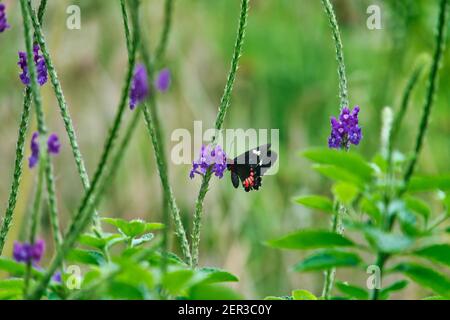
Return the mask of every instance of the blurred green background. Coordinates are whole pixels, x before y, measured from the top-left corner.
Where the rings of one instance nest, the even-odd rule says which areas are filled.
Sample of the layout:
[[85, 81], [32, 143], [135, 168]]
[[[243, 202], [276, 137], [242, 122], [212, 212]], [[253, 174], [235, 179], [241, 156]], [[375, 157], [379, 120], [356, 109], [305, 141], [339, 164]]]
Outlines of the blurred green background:
[[[248, 298], [261, 298], [267, 295], [286, 295], [294, 288], [303, 288], [321, 294], [323, 274], [296, 274], [289, 269], [304, 253], [284, 252], [264, 246], [264, 241], [297, 229], [313, 226], [328, 228], [328, 216], [294, 205], [292, 197], [313, 192], [329, 196], [330, 184], [311, 169], [310, 164], [299, 156], [299, 151], [310, 146], [326, 145], [329, 132], [329, 117], [338, 113], [338, 87], [334, 47], [328, 22], [319, 0], [252, 0], [243, 53], [230, 108], [225, 124], [226, 128], [280, 128], [280, 169], [277, 175], [267, 177], [261, 191], [248, 193], [233, 188], [227, 174], [223, 180], [213, 181], [206, 200], [201, 247], [200, 265], [221, 267], [239, 276], [241, 281], [234, 286]], [[369, 159], [379, 151], [381, 109], [387, 105], [397, 109], [403, 88], [417, 58], [423, 53], [433, 53], [438, 0], [336, 0], [334, 3], [341, 29], [348, 77], [351, 104], [361, 106], [360, 118], [364, 137], [357, 150]], [[116, 111], [127, 61], [119, 1], [62, 0], [49, 2], [44, 28], [48, 44], [62, 84], [88, 170], [92, 174], [98, 161], [105, 137]], [[168, 152], [176, 144], [170, 141], [170, 133], [177, 128], [193, 129], [193, 120], [203, 120], [203, 128], [212, 127], [225, 82], [235, 38], [240, 0], [175, 0], [173, 23], [166, 58], [162, 65], [171, 68], [174, 83], [168, 93], [160, 95], [158, 107], [165, 132], [165, 142]], [[161, 193], [151, 145], [142, 121], [114, 183], [110, 188], [100, 209], [101, 215], [161, 221]], [[12, 173], [23, 87], [18, 78], [17, 51], [25, 49], [18, 1], [4, 0], [12, 29], [0, 35], [0, 199], [2, 214], [6, 205]], [[439, 90], [429, 129], [419, 163], [419, 171], [437, 174], [450, 171], [450, 119], [449, 112], [450, 54], [446, 51]], [[48, 127], [62, 138], [62, 154], [54, 159], [58, 199], [64, 227], [76, 208], [82, 194], [82, 188], [51, 86], [48, 82], [42, 89]], [[170, 166], [170, 178], [186, 227], [190, 229], [194, 205], [201, 179], [188, 180], [189, 165]], [[14, 239], [19, 239], [29, 211], [36, 171], [26, 167], [12, 229], [4, 254], [10, 255]], [[398, 148], [406, 153], [412, 149], [423, 102], [426, 80], [422, 79], [414, 95], [400, 134]], [[154, 48], [162, 27], [163, 0], [143, 0], [142, 15], [150, 47]], [[382, 30], [370, 30], [366, 27], [367, 7], [373, 3], [381, 6]], [[68, 30], [66, 8], [73, 3], [81, 7], [81, 30]], [[344, 269], [337, 277], [364, 286], [367, 274]], [[40, 235], [48, 240], [47, 260], [51, 258], [51, 237], [45, 213]], [[423, 296], [423, 290], [411, 285], [398, 298], [414, 298]], [[126, 120], [130, 119], [132, 113], [127, 111]], [[173, 240], [174, 250], [179, 250]]]

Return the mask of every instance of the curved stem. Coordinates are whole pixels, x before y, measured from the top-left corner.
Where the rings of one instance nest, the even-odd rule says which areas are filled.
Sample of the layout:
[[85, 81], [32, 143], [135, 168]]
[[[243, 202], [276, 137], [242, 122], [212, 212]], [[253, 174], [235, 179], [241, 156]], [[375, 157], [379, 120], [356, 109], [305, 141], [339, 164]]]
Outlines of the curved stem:
[[[332, 4], [329, 0], [322, 0], [322, 4], [324, 8], [329, 21], [335, 46], [335, 50], [336, 60], [338, 64], [339, 90], [340, 104], [340, 108], [349, 107], [348, 88], [344, 58], [343, 47], [338, 24]], [[325, 279], [322, 293], [323, 299], [329, 299], [330, 297], [334, 282], [336, 270], [337, 269], [333, 268], [325, 271]], [[343, 233], [343, 229], [341, 223], [342, 216], [347, 209], [341, 204], [337, 202], [335, 211], [332, 220], [332, 231], [341, 234]]]
[[167, 0], [165, 1], [164, 12], [164, 23], [162, 32], [160, 38], [159, 43], [156, 49], [155, 57], [155, 61], [160, 62], [161, 62], [165, 53], [165, 50], [167, 46], [168, 38], [172, 24], [173, 0]]
[[[232, 57], [230, 69], [224, 91], [219, 108], [215, 123], [215, 129], [220, 132], [228, 109], [230, 104], [231, 95], [233, 88], [240, 56], [241, 56], [248, 16], [249, 0], [242, 0], [241, 5], [239, 21], [237, 35]], [[202, 184], [196, 202], [193, 223], [192, 244], [193, 257], [191, 267], [196, 268], [198, 264], [199, 248], [201, 224], [201, 220], [203, 211], [203, 203], [208, 190], [211, 174], [209, 171], [203, 178]], [[216, 139], [215, 135], [212, 142], [214, 144]]]
[[[31, 89], [27, 86], [24, 91], [23, 104], [23, 108], [19, 128], [18, 139], [16, 145], [16, 156], [14, 168], [13, 178], [8, 199], [8, 204], [6, 209], [4, 218], [2, 220], [2, 226], [0, 230], [0, 257], [2, 254], [7, 235], [11, 225], [17, 200], [22, 172], [22, 167], [24, 155], [24, 148], [30, 115], [31, 99]], [[38, 11], [38, 19], [41, 23], [43, 18], [48, 0], [41, 0]]]
[[[106, 179], [100, 180], [106, 168], [106, 163], [113, 148], [119, 130], [124, 109], [125, 109], [134, 68], [135, 62], [135, 54], [139, 41], [138, 32], [134, 32], [133, 36], [132, 49], [133, 54], [129, 57], [128, 68], [121, 94], [121, 98], [115, 120], [108, 136], [101, 158], [99, 165], [92, 181], [92, 185], [88, 190], [82, 200], [77, 213], [73, 219], [61, 245], [50, 265], [42, 278], [34, 289], [27, 297], [31, 299], [39, 299], [42, 295], [47, 287], [52, 275], [57, 269], [66, 255], [72, 247], [80, 234], [87, 226], [92, 218], [93, 212], [100, 200], [106, 188]], [[138, 1], [133, 1], [134, 5], [131, 6], [132, 15], [133, 29], [137, 31], [138, 25]]]
[[[45, 39], [39, 22], [37, 19], [34, 11], [30, 3], [29, 5], [33, 25], [35, 30], [36, 38], [44, 57], [50, 78], [53, 87], [60, 111], [69, 140], [69, 141], [80, 178], [84, 189], [86, 192], [90, 187], [90, 182], [81, 152], [79, 148], [76, 135], [70, 114], [56, 70], [47, 47]], [[95, 213], [94, 225], [98, 228], [100, 228], [99, 218], [97, 213]]]
[[339, 87], [341, 107], [349, 106], [348, 92], [348, 88], [345, 67], [343, 49], [339, 28], [332, 4], [329, 0], [322, 0], [322, 3], [326, 12], [330, 24], [335, 45], [336, 54], [336, 58], [338, 65]]
[[438, 85], [438, 73], [445, 47], [445, 41], [448, 12], [448, 0], [441, 0], [440, 3], [436, 39], [436, 45], [433, 57], [431, 69], [429, 76], [426, 96], [421, 120], [413, 157], [404, 175], [404, 190], [400, 192], [403, 193], [406, 188], [413, 173], [422, 147], [424, 138], [427, 130], [435, 95]]
[[22, 167], [24, 155], [24, 147], [30, 115], [31, 101], [31, 90], [27, 87], [24, 92], [23, 107], [21, 118], [19, 126], [18, 138], [16, 146], [16, 156], [13, 177], [10, 194], [8, 200], [8, 205], [5, 212], [5, 215], [2, 221], [2, 226], [0, 230], [0, 256], [2, 253], [7, 235], [11, 225], [16, 204], [22, 175]]

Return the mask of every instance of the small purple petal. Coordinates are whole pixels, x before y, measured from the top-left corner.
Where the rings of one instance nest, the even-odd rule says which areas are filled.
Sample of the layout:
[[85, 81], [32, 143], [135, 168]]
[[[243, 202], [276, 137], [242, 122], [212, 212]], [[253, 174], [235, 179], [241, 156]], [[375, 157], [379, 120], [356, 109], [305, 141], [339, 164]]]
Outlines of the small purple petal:
[[32, 136], [31, 143], [30, 142], [31, 155], [29, 158], [29, 168], [31, 169], [35, 167], [39, 160], [39, 142], [38, 140], [39, 136], [38, 132], [34, 132]]
[[339, 116], [339, 120], [334, 117], [331, 117], [331, 133], [328, 139], [328, 144], [329, 148], [341, 149], [345, 149], [347, 150], [350, 146], [350, 144], [358, 145], [362, 138], [362, 131], [358, 124], [358, 115], [360, 110], [359, 106], [355, 106], [353, 110], [351, 110], [347, 107], [342, 108], [341, 112]]
[[5, 11], [6, 7], [3, 3], [0, 3], [0, 33], [4, 32], [6, 29], [10, 28], [10, 26], [7, 22], [7, 18], [6, 13]]
[[143, 64], [138, 64], [135, 68], [134, 74], [130, 90], [130, 100], [129, 105], [131, 110], [134, 110], [137, 105], [146, 99], [149, 93], [148, 79], [145, 67]]
[[170, 86], [171, 82], [171, 74], [169, 69], [168, 68], [164, 68], [166, 69], [163, 69], [159, 72], [155, 81], [155, 86], [159, 91], [163, 92], [167, 91]]
[[48, 150], [49, 153], [55, 155], [59, 154], [60, 149], [61, 145], [58, 136], [54, 133], [50, 135], [47, 142]]

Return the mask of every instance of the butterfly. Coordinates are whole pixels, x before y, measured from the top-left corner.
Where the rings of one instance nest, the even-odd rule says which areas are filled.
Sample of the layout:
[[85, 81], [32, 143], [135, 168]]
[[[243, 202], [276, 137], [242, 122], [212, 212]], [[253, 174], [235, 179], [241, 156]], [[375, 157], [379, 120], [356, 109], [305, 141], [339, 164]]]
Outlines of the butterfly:
[[227, 167], [231, 174], [231, 181], [234, 187], [238, 188], [241, 181], [243, 187], [246, 192], [253, 190], [259, 190], [262, 184], [262, 177], [277, 160], [277, 154], [273, 151], [270, 150], [271, 144], [266, 144], [250, 150], [240, 155], [232, 160], [230, 158], [227, 162]]

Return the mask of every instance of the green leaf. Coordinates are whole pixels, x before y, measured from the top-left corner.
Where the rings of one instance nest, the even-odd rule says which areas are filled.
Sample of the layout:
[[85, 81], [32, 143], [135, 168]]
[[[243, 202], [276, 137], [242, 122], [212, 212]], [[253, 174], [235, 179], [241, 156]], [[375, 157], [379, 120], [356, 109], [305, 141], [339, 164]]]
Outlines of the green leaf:
[[315, 230], [301, 230], [296, 232], [292, 233], [278, 239], [272, 240], [268, 242], [269, 245], [276, 248], [295, 249], [312, 249], [323, 248], [338, 247], [353, 246], [354, 244], [352, 241], [339, 234], [327, 231]]
[[294, 266], [294, 270], [298, 272], [325, 270], [335, 267], [345, 267], [354, 266], [358, 265], [361, 261], [360, 257], [356, 254], [347, 252], [332, 250], [327, 250], [322, 252], [316, 253], [308, 257], [304, 260]]
[[331, 165], [341, 168], [359, 177], [361, 181], [369, 182], [373, 179], [374, 171], [373, 169], [362, 157], [355, 153], [342, 151], [331, 150], [327, 148], [313, 148], [303, 152], [303, 155], [307, 158], [315, 162], [320, 164]]
[[73, 263], [78, 263], [90, 265], [97, 265], [97, 266], [101, 265], [105, 263], [105, 259], [102, 253], [101, 253], [97, 251], [78, 249], [72, 249], [67, 255], [66, 260]]
[[317, 300], [317, 298], [315, 295], [310, 292], [306, 290], [293, 290], [292, 292], [292, 296], [294, 300]]
[[[13, 260], [5, 258], [0, 257], [0, 269], [9, 273], [13, 276], [20, 277], [24, 276], [26, 271], [26, 264], [17, 262]], [[43, 274], [43, 272], [32, 267], [31, 270], [33, 276], [38, 278], [42, 278]]]
[[443, 296], [450, 297], [450, 282], [449, 278], [445, 275], [437, 272], [427, 267], [422, 266], [417, 264], [409, 263], [403, 263], [398, 265], [393, 269], [403, 273], [412, 280], [424, 287], [430, 288], [432, 290], [436, 293]]
[[360, 287], [353, 285], [346, 283], [348, 282], [343, 282], [337, 281], [335, 285], [336, 285], [336, 288], [344, 294], [357, 299], [362, 300], [367, 300], [368, 298], [368, 292], [364, 289]]
[[421, 300], [447, 300], [449, 299], [441, 296], [428, 296], [430, 297], [426, 297]]
[[340, 181], [355, 185], [356, 186], [361, 189], [364, 189], [364, 182], [356, 175], [346, 170], [336, 166], [330, 165], [321, 165], [315, 164], [317, 165], [313, 165], [313, 169], [320, 173], [324, 176], [335, 181]]
[[194, 300], [241, 300], [244, 298], [240, 294], [230, 288], [224, 286], [222, 285], [213, 284], [209, 285], [200, 285], [192, 287], [189, 291], [189, 299]]
[[332, 189], [334, 196], [342, 203], [348, 206], [351, 205], [357, 196], [359, 192], [358, 188], [352, 184], [344, 182], [337, 182], [339, 183], [335, 183]]
[[129, 237], [133, 238], [142, 234], [147, 233], [151, 231], [158, 230], [164, 228], [164, 225], [160, 223], [148, 223], [140, 219], [136, 219], [128, 221], [124, 219], [116, 218], [103, 218], [102, 221], [112, 225], [119, 229], [122, 233]]
[[150, 233], [146, 233], [148, 234], [145, 234], [139, 238], [133, 239], [132, 242], [132, 246], [135, 247], [143, 244], [150, 241], [154, 238], [154, 234]]
[[447, 266], [450, 266], [450, 245], [448, 244], [435, 244], [415, 251], [414, 254], [419, 256], [425, 258], [432, 260], [435, 262], [443, 264]]
[[183, 290], [187, 288], [189, 282], [194, 275], [194, 271], [189, 269], [181, 269], [179, 270], [171, 271], [166, 273], [164, 277], [162, 282], [163, 286], [170, 294], [175, 295], [181, 294]]
[[368, 199], [367, 197], [363, 197], [361, 201], [360, 206], [361, 210], [369, 216], [370, 216], [375, 224], [380, 222], [382, 218], [381, 217], [382, 215], [380, 210], [376, 204], [374, 199]]
[[333, 202], [329, 199], [325, 197], [316, 195], [309, 195], [307, 196], [301, 196], [295, 199], [295, 202], [309, 208], [316, 209], [323, 212], [328, 213], [333, 213]]
[[363, 230], [367, 239], [369, 243], [379, 251], [385, 253], [397, 253], [403, 251], [407, 249], [412, 245], [413, 241], [412, 239], [406, 236], [400, 234], [388, 233], [381, 230], [373, 227], [365, 226]]
[[0, 280], [0, 291], [6, 290], [11, 291], [19, 291], [19, 293], [22, 289], [23, 291], [24, 281], [23, 279], [16, 278], [12, 279], [8, 279]]
[[414, 176], [412, 177], [408, 186], [408, 192], [423, 192], [440, 190], [445, 191], [450, 191], [450, 174], [444, 174], [437, 176]]
[[79, 238], [78, 240], [80, 244], [94, 248], [96, 248], [101, 251], [108, 247], [112, 246], [114, 244], [125, 240], [125, 238], [119, 234], [103, 234], [101, 239], [95, 235], [91, 234], [82, 234]]
[[402, 290], [408, 285], [408, 281], [404, 280], [400, 280], [393, 283], [385, 288], [381, 290], [380, 295], [380, 299], [384, 300], [388, 298], [391, 293], [394, 292]]
[[425, 222], [429, 220], [428, 219], [431, 213], [430, 209], [427, 204], [427, 203], [420, 199], [413, 197], [409, 196], [404, 199], [407, 208], [415, 212], [423, 217]]
[[285, 297], [272, 296], [268, 296], [263, 299], [265, 300], [290, 300]]
[[210, 284], [222, 282], [235, 282], [240, 281], [238, 277], [226, 271], [220, 269], [214, 268], [205, 268], [207, 267], [199, 269], [199, 273], [203, 279], [197, 284]]

